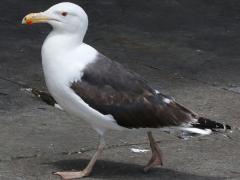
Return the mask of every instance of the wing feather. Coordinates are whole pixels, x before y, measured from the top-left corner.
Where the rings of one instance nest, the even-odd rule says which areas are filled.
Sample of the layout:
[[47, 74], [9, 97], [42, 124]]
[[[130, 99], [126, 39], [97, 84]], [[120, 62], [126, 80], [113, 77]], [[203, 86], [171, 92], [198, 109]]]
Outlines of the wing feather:
[[99, 54], [96, 61], [88, 65], [84, 71], [81, 80], [72, 82], [71, 87], [74, 91], [77, 94], [90, 106], [103, 114], [111, 114], [120, 126], [131, 128], [143, 128], [148, 127], [152, 128], [168, 126], [175, 126], [192, 121], [196, 115], [181, 105], [177, 104], [174, 100], [160, 93], [158, 93], [152, 88], [137, 74], [125, 68], [120, 64], [109, 59], [103, 55]]

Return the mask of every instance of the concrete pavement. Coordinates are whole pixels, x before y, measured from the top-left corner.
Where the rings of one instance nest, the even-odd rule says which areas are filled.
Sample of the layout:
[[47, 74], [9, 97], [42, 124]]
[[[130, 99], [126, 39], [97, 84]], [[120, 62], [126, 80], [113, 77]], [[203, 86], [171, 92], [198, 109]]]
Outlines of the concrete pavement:
[[[124, 132], [108, 132], [106, 137], [108, 146], [97, 163], [92, 175], [88, 179], [134, 179], [199, 180], [240, 179], [240, 142], [239, 138], [240, 116], [240, 27], [240, 3], [234, 0], [206, 1], [202, 0], [196, 1], [187, 0], [183, 1], [172, 0], [150, 1], [120, 1], [114, 0], [92, 1], [81, 1], [75, 1], [89, 13], [90, 26], [85, 42], [90, 44], [109, 57], [126, 65], [140, 74], [154, 87], [165, 93], [174, 97], [178, 101], [198, 113], [211, 119], [230, 124], [235, 128], [227, 137], [221, 134], [184, 140], [177, 138], [173, 135], [154, 131], [154, 135], [160, 143], [164, 156], [164, 166], [153, 170], [146, 175], [141, 170], [151, 156], [150, 152], [142, 153], [132, 153], [131, 148], [149, 149], [145, 130]], [[50, 173], [57, 170], [80, 169], [84, 167], [95, 150], [97, 143], [97, 134], [84, 122], [69, 116], [63, 112], [45, 104], [21, 89], [25, 87], [34, 87], [42, 90], [46, 89], [42, 72], [40, 50], [43, 41], [50, 29], [47, 25], [21, 26], [21, 18], [27, 13], [46, 9], [57, 1], [26, 1], [4, 0], [1, 7], [0, 28], [0, 160], [0, 180], [54, 180], [60, 178]]]

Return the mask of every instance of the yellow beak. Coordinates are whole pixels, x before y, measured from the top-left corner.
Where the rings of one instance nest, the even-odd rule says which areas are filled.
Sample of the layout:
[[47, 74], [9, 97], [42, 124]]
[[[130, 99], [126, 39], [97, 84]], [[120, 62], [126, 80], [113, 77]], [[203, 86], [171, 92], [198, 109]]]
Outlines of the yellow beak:
[[22, 21], [22, 24], [26, 24], [30, 25], [34, 23], [43, 23], [48, 21], [49, 19], [50, 21], [50, 18], [42, 13], [42, 12], [38, 13], [31, 13], [25, 16]]

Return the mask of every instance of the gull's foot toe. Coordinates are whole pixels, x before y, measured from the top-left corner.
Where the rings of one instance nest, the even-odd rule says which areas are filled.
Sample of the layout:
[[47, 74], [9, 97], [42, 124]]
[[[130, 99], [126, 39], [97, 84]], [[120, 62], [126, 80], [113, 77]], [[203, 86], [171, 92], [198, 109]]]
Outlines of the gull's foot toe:
[[81, 178], [89, 175], [89, 173], [83, 170], [84, 171], [65, 171], [52, 173], [55, 175], [59, 175], [62, 179], [67, 180]]

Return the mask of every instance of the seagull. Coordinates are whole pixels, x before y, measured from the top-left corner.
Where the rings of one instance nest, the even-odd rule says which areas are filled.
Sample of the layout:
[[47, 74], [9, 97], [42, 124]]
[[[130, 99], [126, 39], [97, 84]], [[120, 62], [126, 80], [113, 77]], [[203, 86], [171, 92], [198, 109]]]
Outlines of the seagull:
[[152, 156], [144, 169], [145, 172], [156, 166], [162, 165], [162, 158], [161, 151], [152, 134], [151, 128], [155, 128], [162, 129], [166, 128], [178, 130], [192, 134], [208, 135], [219, 129], [231, 129], [230, 125], [225, 125], [200, 116], [177, 102], [172, 98], [165, 95], [153, 88], [138, 74], [126, 68], [117, 62], [112, 60], [105, 56], [89, 45], [83, 42], [88, 26], [88, 17], [84, 10], [78, 5], [68, 2], [64, 2], [54, 5], [43, 12], [35, 13], [31, 13], [25, 16], [22, 21], [23, 24], [46, 23], [52, 25], [52, 30], [44, 41], [41, 51], [43, 71], [47, 87], [51, 95], [61, 109], [74, 116], [89, 123], [94, 130], [99, 134], [99, 144], [97, 149], [86, 168], [80, 171], [61, 171], [54, 173], [65, 179], [71, 179], [84, 177], [90, 175], [94, 165], [104, 148], [105, 144], [104, 135], [107, 130], [116, 130], [121, 131], [135, 129], [146, 128], [152, 152]]

